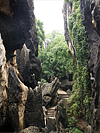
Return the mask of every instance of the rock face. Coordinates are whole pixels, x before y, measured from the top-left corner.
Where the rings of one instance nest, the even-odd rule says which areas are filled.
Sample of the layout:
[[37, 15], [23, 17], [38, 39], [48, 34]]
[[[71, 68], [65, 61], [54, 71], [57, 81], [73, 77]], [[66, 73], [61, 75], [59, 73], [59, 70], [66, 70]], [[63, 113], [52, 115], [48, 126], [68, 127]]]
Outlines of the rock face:
[[40, 133], [38, 128], [34, 126], [31, 126], [19, 132], [20, 133]]
[[85, 27], [85, 28], [88, 38], [87, 42], [88, 40], [89, 56], [89, 63], [90, 73], [92, 84], [91, 97], [92, 97], [91, 101], [90, 110], [90, 118], [89, 123], [91, 126], [93, 130], [93, 133], [99, 133], [100, 131], [100, 99], [100, 1], [98, 0], [80, 0], [81, 10], [82, 16], [82, 20]]
[[38, 52], [38, 41], [36, 29], [35, 24], [35, 18], [33, 10], [34, 9], [32, 0], [0, 0], [0, 30], [3, 41], [3, 44], [1, 38], [0, 39], [0, 132], [18, 132], [25, 128], [29, 126], [37, 126], [39, 131], [41, 129], [40, 128], [44, 127], [44, 122], [42, 106], [42, 94], [40, 81], [41, 79], [41, 64], [40, 59], [37, 58]]
[[40, 59], [36, 57], [34, 53], [30, 52], [30, 49], [27, 48], [25, 44], [24, 44], [23, 48], [21, 50], [17, 50], [17, 59], [18, 69], [20, 73], [20, 75], [22, 79], [22, 80], [26, 86], [27, 85], [29, 87], [35, 88], [34, 87], [39, 83], [37, 82], [41, 80], [41, 76], [42, 70], [41, 63]]
[[74, 42], [70, 39], [69, 35], [68, 26], [68, 18], [69, 16], [72, 12], [72, 2], [71, 4], [69, 0], [66, 0], [66, 4], [64, 1], [63, 11], [64, 23], [64, 28], [65, 34], [64, 32], [65, 38], [65, 39], [69, 47], [73, 54], [74, 55], [75, 55], [75, 51], [73, 43]]
[[[90, 127], [89, 131], [87, 126], [87, 131], [92, 133], [99, 133], [100, 131], [100, 96], [100, 61], [100, 0], [80, 0], [80, 4], [82, 17], [83, 25], [85, 26], [85, 30], [88, 38], [87, 40], [89, 53], [89, 60], [88, 64], [90, 71], [91, 87], [91, 100], [90, 111], [90, 115], [89, 124], [91, 128]], [[68, 43], [71, 50], [74, 51], [73, 48], [74, 48], [72, 44], [73, 44], [69, 37], [68, 26], [68, 17], [72, 11], [71, 8], [72, 7], [71, 3], [67, 0], [65, 4], [64, 3], [64, 8], [63, 13], [64, 17], [65, 35], [66, 40]]]
[[49, 43], [50, 45], [51, 40], [47, 38], [46, 38], [44, 42], [42, 43], [44, 44], [43, 46], [44, 50], [47, 46], [48, 48]]
[[[100, 0], [80, 0], [80, 4], [82, 17], [83, 25], [85, 26], [85, 30], [88, 38], [87, 40], [89, 53], [89, 60], [88, 64], [90, 71], [91, 87], [91, 100], [90, 111], [89, 128], [87, 127], [86, 133], [87, 132], [99, 133], [100, 131]], [[65, 4], [64, 5], [63, 13], [64, 17], [65, 35], [66, 40], [68, 43], [71, 50], [74, 51], [73, 43], [72, 42], [69, 37], [68, 26], [68, 17], [72, 11], [71, 8], [72, 7], [71, 3], [67, 0]]]
[[[3, 0], [0, 0], [0, 5], [1, 9], [0, 16], [0, 31], [2, 35], [2, 40], [3, 38], [5, 49], [6, 47], [7, 61], [10, 57], [10, 54], [13, 54], [14, 50], [19, 49], [20, 47], [20, 50], [25, 42], [26, 42], [27, 46], [34, 51], [36, 55], [38, 54], [37, 51], [38, 51], [37, 47], [38, 43], [37, 34], [35, 24], [35, 18], [33, 12], [34, 7], [33, 6], [33, 1], [31, 0], [24, 0], [20, 1], [18, 0], [14, 1], [10, 0], [6, 0], [6, 2], [3, 2]], [[8, 11], [9, 8], [9, 13]]]
[[42, 95], [41, 87], [39, 86], [37, 87], [36, 85], [35, 89], [32, 90], [32, 88], [29, 88], [28, 93], [28, 95], [25, 107], [24, 118], [25, 127], [29, 127], [29, 126], [33, 125], [37, 127], [39, 127], [39, 129], [42, 127], [44, 127], [44, 121], [43, 117], [44, 119], [43, 112], [41, 104], [42, 106], [42, 99], [41, 95]]
[[2, 40], [0, 40], [0, 128], [2, 126], [5, 121], [6, 110], [7, 106], [7, 97], [6, 86], [5, 88], [6, 84], [7, 77], [6, 64], [5, 49], [3, 45]]

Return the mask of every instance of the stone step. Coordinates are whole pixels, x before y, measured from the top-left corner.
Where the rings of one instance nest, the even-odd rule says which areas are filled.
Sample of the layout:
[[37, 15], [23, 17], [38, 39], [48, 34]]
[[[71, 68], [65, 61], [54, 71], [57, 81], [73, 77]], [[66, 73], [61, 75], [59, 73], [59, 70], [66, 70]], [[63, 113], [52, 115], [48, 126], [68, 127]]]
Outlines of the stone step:
[[50, 113], [46, 113], [49, 114], [54, 114], [54, 112]]
[[54, 114], [46, 114], [49, 116], [54, 116]]
[[70, 97], [66, 94], [59, 94], [59, 97], [64, 98], [68, 98]]
[[47, 117], [54, 117], [54, 115], [47, 115]]
[[47, 116], [51, 118], [54, 117], [55, 108], [50, 108], [52, 109], [48, 109], [47, 114]]
[[55, 110], [49, 110], [46, 112], [55, 112]]

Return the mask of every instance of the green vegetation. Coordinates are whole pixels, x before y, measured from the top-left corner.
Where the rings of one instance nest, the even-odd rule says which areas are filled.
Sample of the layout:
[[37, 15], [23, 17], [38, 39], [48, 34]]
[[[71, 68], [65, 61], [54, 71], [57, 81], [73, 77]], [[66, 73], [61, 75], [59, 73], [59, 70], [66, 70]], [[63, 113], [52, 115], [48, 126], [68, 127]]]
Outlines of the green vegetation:
[[45, 41], [45, 33], [43, 29], [43, 22], [42, 22], [39, 20], [35, 18], [35, 20], [37, 31], [39, 42], [39, 46], [38, 44], [39, 48], [39, 49], [43, 47], [43, 41]]
[[46, 37], [47, 38], [51, 40], [53, 40], [56, 36], [56, 39], [58, 35], [58, 37], [62, 35], [60, 31], [53, 30], [52, 32], [47, 34]]
[[71, 0], [69, 1], [73, 2], [73, 8], [72, 6], [73, 12], [70, 14], [69, 19], [69, 29], [70, 37], [73, 41], [74, 43], [76, 59], [75, 61], [74, 74], [73, 78], [74, 82], [72, 91], [72, 95], [70, 97], [70, 104], [69, 102], [70, 108], [70, 112], [69, 119], [71, 116], [78, 117], [79, 117], [87, 121], [88, 121], [89, 117], [90, 99], [90, 81], [88, 69], [87, 63], [88, 65], [88, 46], [86, 40], [87, 38], [85, 32], [84, 27], [82, 23], [81, 17], [80, 6], [80, 1], [78, 0]]
[[82, 131], [77, 128], [73, 128], [72, 130], [70, 128], [69, 133], [71, 133], [71, 131], [73, 131], [73, 133], [84, 133]]
[[42, 85], [47, 82], [46, 81], [45, 79], [41, 79], [41, 85]]
[[71, 73], [73, 72], [73, 58], [71, 52], [68, 47], [66, 42], [65, 41], [65, 36], [60, 33], [56, 31], [53, 31], [53, 32], [47, 35], [51, 39], [51, 43], [44, 49], [42, 49], [39, 53], [39, 58], [41, 59], [42, 65], [43, 78], [46, 79], [50, 77], [51, 76], [55, 76], [60, 78], [63, 77], [67, 76]]
[[[78, 129], [76, 128], [77, 118], [81, 119], [88, 122], [89, 116], [90, 100], [90, 89], [91, 85], [90, 84], [90, 80], [88, 68], [88, 46], [86, 40], [87, 40], [87, 36], [86, 36], [84, 27], [82, 23], [80, 8], [80, 0], [70, 0], [71, 3], [72, 1], [72, 10], [73, 10], [69, 17], [68, 28], [69, 26], [69, 35], [74, 44], [75, 52], [75, 58], [74, 60], [71, 52], [68, 47], [66, 41], [65, 43], [65, 39], [64, 35], [57, 31], [53, 31], [53, 32], [46, 35], [46, 38], [50, 39], [51, 41], [49, 45], [44, 50], [43, 47], [43, 42], [45, 38], [45, 36], [43, 30], [43, 23], [41, 23], [37, 24], [38, 28], [37, 27], [38, 30], [39, 46], [39, 58], [41, 59], [42, 67], [43, 79], [40, 81], [42, 81], [42, 85], [50, 76], [55, 76], [60, 78], [64, 77], [69, 78], [69, 74], [73, 73], [74, 74], [73, 78], [74, 84], [73, 82], [72, 94], [70, 97], [68, 104], [69, 104], [69, 109], [66, 110], [67, 115], [68, 129], [69, 127], [71, 132], [71, 130], [75, 133], [83, 133]], [[43, 33], [43, 36], [40, 35]], [[41, 28], [38, 27], [40, 26]]]

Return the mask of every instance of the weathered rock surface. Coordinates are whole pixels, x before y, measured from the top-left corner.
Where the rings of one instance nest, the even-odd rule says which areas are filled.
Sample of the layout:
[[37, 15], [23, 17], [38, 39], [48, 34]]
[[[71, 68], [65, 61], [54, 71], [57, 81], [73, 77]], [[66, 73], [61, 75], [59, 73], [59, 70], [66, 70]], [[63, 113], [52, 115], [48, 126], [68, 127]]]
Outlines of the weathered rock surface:
[[[6, 64], [5, 49], [3, 45], [2, 40], [0, 40], [0, 127], [4, 124], [6, 115], [7, 102], [7, 98], [6, 85], [7, 77]], [[0, 36], [1, 38], [1, 34]]]
[[58, 79], [57, 80], [57, 76], [51, 83], [44, 83], [42, 86], [42, 96], [49, 95], [56, 95], [56, 93], [60, 86], [60, 83]]
[[28, 87], [25, 86], [18, 78], [15, 74], [16, 73], [11, 65], [9, 72], [8, 83], [9, 92], [8, 93], [8, 111], [10, 122], [12, 128], [13, 126], [13, 130], [17, 132], [23, 129], [24, 127], [24, 117], [25, 105], [27, 98]]
[[[56, 94], [58, 98], [57, 97], [57, 102], [55, 103], [56, 102], [52, 100], [52, 104], [49, 103], [49, 106], [45, 105], [47, 108], [47, 109], [43, 106], [44, 115], [45, 125], [45, 130], [47, 133], [51, 132], [53, 133], [53, 132], [57, 133], [56, 132], [63, 133], [67, 132], [63, 129], [66, 128], [67, 124], [67, 120], [66, 117], [67, 119], [66, 113], [66, 109], [68, 105], [67, 104], [67, 99], [69, 98], [66, 92], [60, 89], [59, 88]], [[47, 100], [49, 100], [48, 96], [47, 98], [46, 96]], [[54, 103], [56, 104], [53, 104]]]
[[[29, 126], [36, 126], [40, 128], [44, 127], [43, 113], [42, 108], [42, 97], [41, 86], [39, 81], [41, 80], [41, 63], [39, 59], [37, 58], [38, 52], [38, 39], [35, 24], [35, 18], [33, 10], [34, 9], [32, 0], [20, 0], [22, 1], [16, 0], [4, 0], [6, 1], [0, 0], [0, 31], [3, 39], [3, 43], [2, 45], [0, 41], [0, 132], [18, 132], [24, 128], [26, 128]], [[16, 57], [18, 55], [17, 59], [17, 63], [16, 61]], [[6, 50], [6, 55], [5, 57], [5, 52]], [[17, 55], [16, 54], [16, 49], [17, 51]], [[22, 44], [26, 44], [26, 46], [24, 45]], [[1, 42], [1, 37], [0, 40]], [[17, 64], [18, 61], [18, 66]], [[5, 50], [4, 49], [5, 46]]]
[[17, 49], [23, 48], [22, 47], [25, 42], [27, 46], [27, 47], [31, 49], [36, 55], [37, 56], [38, 47], [38, 42], [36, 29], [35, 24], [35, 19], [33, 11], [34, 7], [33, 6], [33, 1], [31, 0], [24, 0], [20, 1], [18, 0], [14, 1], [10, 0], [6, 0], [6, 2], [3, 2], [3, 0], [0, 0], [0, 31], [2, 35], [2, 40], [3, 38], [5, 49], [6, 47], [7, 56], [7, 60], [9, 60], [11, 54]]
[[17, 67], [19, 72], [22, 76], [23, 71], [25, 68], [25, 66], [27, 62], [29, 59], [29, 54], [30, 50], [26, 47], [26, 44], [24, 44], [22, 49], [21, 50], [17, 49], [19, 50], [16, 50], [16, 53], [17, 57], [16, 55]]
[[47, 46], [48, 48], [49, 43], [50, 45], [51, 40], [47, 38], [46, 38], [44, 42], [42, 43], [44, 44], [43, 46], [44, 50]]
[[40, 133], [38, 128], [34, 126], [29, 126], [31, 127], [26, 128], [23, 130], [18, 133]]
[[36, 86], [35, 89], [31, 90], [33, 89], [30, 88], [29, 87], [27, 100], [25, 106], [24, 119], [25, 127], [29, 127], [29, 126], [33, 125], [37, 127], [39, 127], [39, 129], [43, 127], [44, 127], [44, 119], [42, 107], [41, 104], [42, 106], [42, 96], [41, 98], [42, 92], [40, 86]]
[[[100, 96], [100, 61], [100, 0], [80, 0], [80, 4], [82, 17], [83, 25], [84, 23], [86, 33], [88, 38], [87, 40], [89, 53], [89, 61], [88, 63], [90, 71], [90, 77], [92, 85], [91, 86], [91, 97], [90, 114], [89, 124], [91, 127], [91, 129], [93, 133], [99, 133], [100, 131]], [[65, 36], [67, 42], [70, 48], [73, 52], [75, 55], [73, 43], [69, 37], [68, 26], [68, 18], [70, 14], [72, 11], [72, 7], [71, 3], [67, 0], [65, 4], [64, 5], [63, 14], [64, 18]], [[91, 132], [90, 130], [87, 132]]]
[[60, 83], [58, 79], [56, 78], [50, 83], [44, 83], [41, 88], [42, 88], [42, 93], [43, 105], [47, 107], [48, 106], [54, 106], [57, 102], [57, 98], [56, 94], [58, 89], [59, 89], [60, 85]]
[[25, 44], [24, 44], [23, 48], [21, 50], [17, 50], [17, 59], [18, 69], [20, 73], [20, 75], [22, 79], [22, 80], [26, 86], [27, 85], [29, 87], [33, 88], [39, 83], [37, 82], [42, 80], [41, 79], [42, 68], [40, 59], [37, 57], [36, 57], [34, 53], [30, 52], [30, 49], [27, 48]]
[[92, 83], [91, 98], [90, 114], [90, 118], [89, 123], [92, 128], [93, 132], [94, 133], [99, 133], [100, 131], [100, 99], [100, 67], [100, 1], [98, 0], [80, 0], [81, 10], [82, 16], [82, 20], [85, 27], [86, 33], [88, 38], [87, 42], [88, 42], [89, 53], [89, 57], [90, 61], [89, 62], [90, 74]]
[[73, 82], [66, 79], [67, 80], [63, 80], [61, 83], [61, 89], [63, 89], [65, 91], [69, 90], [68, 89], [72, 90], [72, 86]]
[[47, 116], [45, 116], [46, 120], [46, 124], [45, 122], [46, 125], [44, 125], [48, 128], [46, 129], [47, 133], [48, 133], [52, 131], [53, 132], [65, 133], [64, 127], [65, 129], [66, 127], [67, 122], [66, 117], [66, 113], [65, 104], [64, 106], [65, 102], [62, 100], [60, 100], [56, 106], [49, 108], [48, 108], [47, 112]]
[[69, 36], [68, 25], [68, 18], [69, 16], [72, 12], [72, 3], [68, 0], [66, 0], [66, 4], [64, 1], [63, 11], [64, 23], [64, 31], [65, 39], [69, 47], [72, 52], [73, 55], [75, 55], [75, 51], [73, 42], [70, 38]]
[[88, 125], [85, 131], [85, 133], [92, 133], [92, 127], [89, 125]]

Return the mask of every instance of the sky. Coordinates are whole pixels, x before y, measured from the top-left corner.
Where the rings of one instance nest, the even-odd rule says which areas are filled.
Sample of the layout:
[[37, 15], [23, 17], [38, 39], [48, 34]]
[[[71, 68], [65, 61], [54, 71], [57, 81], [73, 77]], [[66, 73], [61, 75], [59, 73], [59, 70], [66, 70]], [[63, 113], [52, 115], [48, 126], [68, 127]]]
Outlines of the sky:
[[65, 0], [34, 0], [34, 11], [36, 18], [41, 20], [44, 24], [45, 35], [46, 34], [47, 34], [53, 31], [54, 30], [59, 30], [64, 31], [64, 24], [62, 11], [63, 5], [63, 1]]

